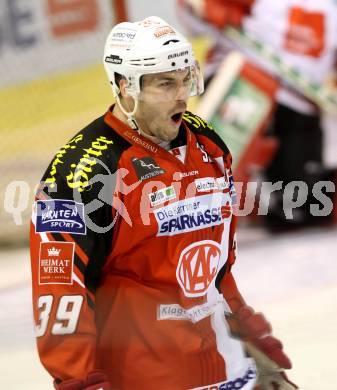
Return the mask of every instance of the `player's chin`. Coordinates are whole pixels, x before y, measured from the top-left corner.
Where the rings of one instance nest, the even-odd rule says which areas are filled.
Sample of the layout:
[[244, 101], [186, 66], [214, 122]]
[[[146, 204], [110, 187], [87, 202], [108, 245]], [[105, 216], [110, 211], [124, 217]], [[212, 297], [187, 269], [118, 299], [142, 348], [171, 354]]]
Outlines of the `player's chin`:
[[164, 141], [170, 141], [174, 140], [177, 136], [179, 131], [179, 126], [177, 129], [177, 126], [174, 126], [170, 125], [172, 126], [167, 126], [164, 133], [162, 133], [160, 138]]

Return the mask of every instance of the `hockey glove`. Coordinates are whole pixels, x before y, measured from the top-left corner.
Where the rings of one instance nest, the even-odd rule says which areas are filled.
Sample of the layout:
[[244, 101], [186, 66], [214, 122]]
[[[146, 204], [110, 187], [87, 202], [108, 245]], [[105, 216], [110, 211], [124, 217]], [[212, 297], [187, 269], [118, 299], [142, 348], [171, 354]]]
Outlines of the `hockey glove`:
[[233, 315], [235, 322], [235, 328], [241, 339], [246, 345], [248, 353], [253, 357], [256, 362], [259, 376], [259, 383], [262, 390], [292, 390], [297, 389], [297, 386], [290, 382], [286, 376], [283, 370], [292, 368], [291, 361], [284, 352], [282, 344], [280, 341], [271, 335], [272, 330], [271, 326], [262, 313], [256, 313], [250, 306], [241, 306]]
[[258, 349], [252, 344], [246, 341], [245, 346], [247, 351], [250, 356], [254, 358], [256, 365], [258, 373], [258, 381], [259, 389], [264, 390], [294, 390], [299, 388], [288, 379], [284, 371], [272, 360], [265, 354]]
[[55, 379], [54, 383], [55, 390], [111, 390], [111, 386], [110, 386], [104, 373], [100, 370], [96, 370], [89, 373], [85, 381], [75, 379], [71, 379], [58, 383]]

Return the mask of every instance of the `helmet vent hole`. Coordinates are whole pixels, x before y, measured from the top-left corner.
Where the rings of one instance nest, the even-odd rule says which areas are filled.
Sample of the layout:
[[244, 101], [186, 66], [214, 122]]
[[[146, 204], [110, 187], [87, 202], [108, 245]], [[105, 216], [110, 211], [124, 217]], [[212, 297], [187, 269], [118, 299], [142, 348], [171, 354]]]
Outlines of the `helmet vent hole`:
[[175, 62], [172, 62], [171, 65], [172, 66], [174, 67], [176, 64]]
[[188, 63], [188, 59], [185, 59], [184, 62], [187, 63]]
[[145, 58], [131, 59], [130, 61], [130, 65], [135, 66], [155, 66], [157, 63], [156, 58], [152, 57], [150, 58]]
[[171, 43], [176, 43], [180, 42], [180, 41], [176, 39], [173, 39], [169, 40], [162, 44], [165, 45], [169, 45]]

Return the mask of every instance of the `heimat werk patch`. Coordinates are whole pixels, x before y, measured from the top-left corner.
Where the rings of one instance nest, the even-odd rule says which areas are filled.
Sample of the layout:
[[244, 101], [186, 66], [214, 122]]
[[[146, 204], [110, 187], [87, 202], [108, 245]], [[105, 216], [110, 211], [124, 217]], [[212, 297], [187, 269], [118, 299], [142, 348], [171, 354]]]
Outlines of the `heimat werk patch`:
[[73, 282], [72, 278], [74, 254], [75, 243], [69, 242], [41, 242], [40, 245], [39, 268], [39, 284], [72, 284]]
[[155, 161], [152, 157], [148, 157], [136, 158], [135, 157], [131, 159], [131, 160], [134, 166], [138, 179], [143, 180], [141, 181], [146, 180], [165, 173], [165, 170], [160, 167]]

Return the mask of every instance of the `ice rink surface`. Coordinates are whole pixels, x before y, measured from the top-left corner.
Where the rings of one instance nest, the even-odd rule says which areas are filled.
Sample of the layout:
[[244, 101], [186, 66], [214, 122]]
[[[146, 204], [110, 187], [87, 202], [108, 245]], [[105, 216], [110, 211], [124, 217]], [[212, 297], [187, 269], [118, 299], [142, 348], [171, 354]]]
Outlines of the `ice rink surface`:
[[[239, 252], [234, 271], [238, 284], [247, 302], [257, 310], [263, 311], [273, 325], [275, 335], [282, 340], [286, 350], [293, 362], [293, 367], [288, 376], [304, 390], [337, 390], [337, 229], [327, 228], [314, 229], [309, 231], [270, 236], [261, 230], [245, 228], [239, 230]], [[23, 249], [15, 251], [0, 252], [0, 371], [0, 389], [13, 390], [45, 390], [52, 389], [51, 379], [41, 366], [36, 352], [33, 334], [31, 303], [30, 270], [28, 250]]]

